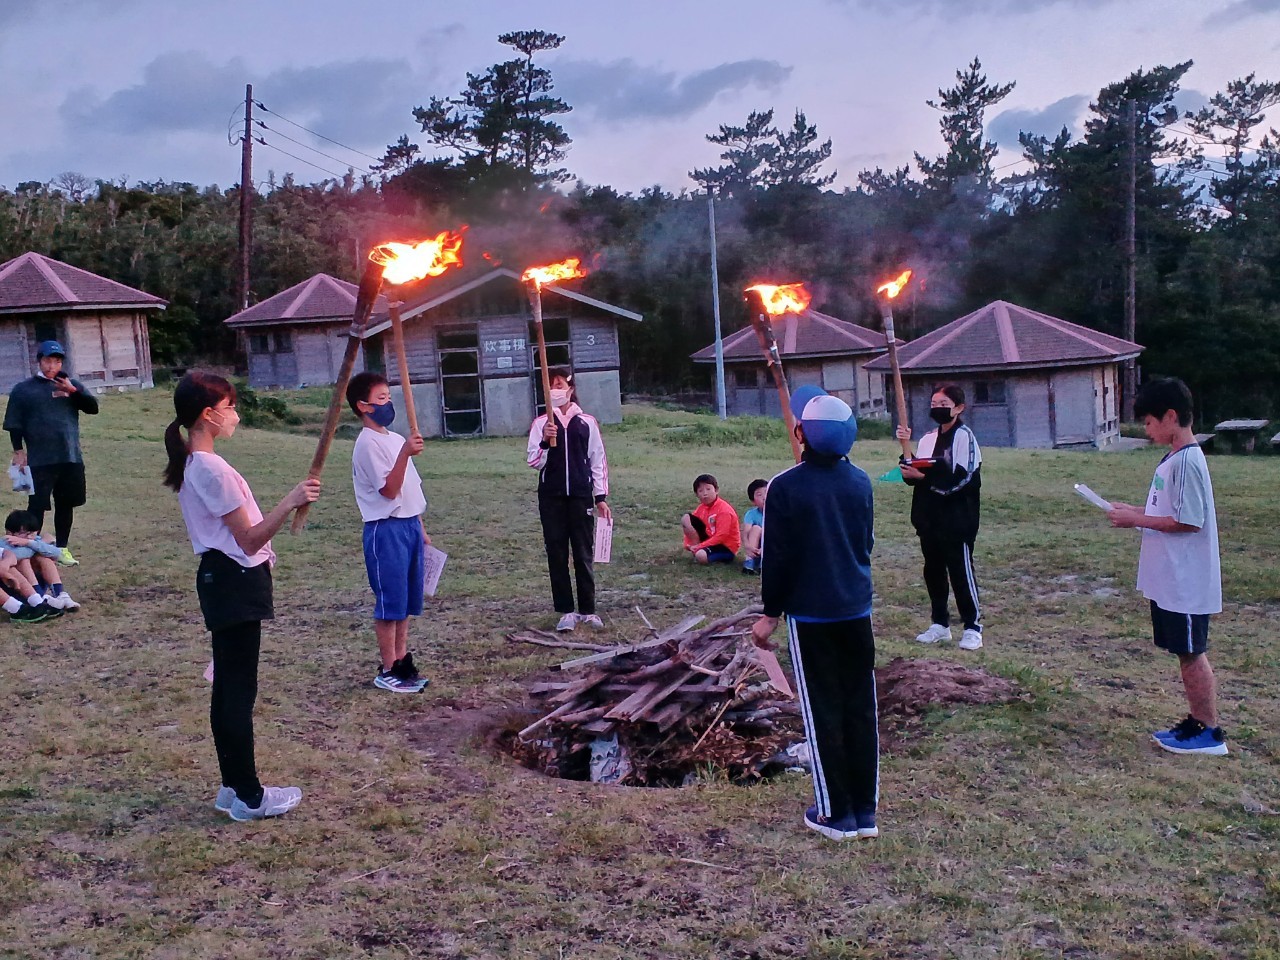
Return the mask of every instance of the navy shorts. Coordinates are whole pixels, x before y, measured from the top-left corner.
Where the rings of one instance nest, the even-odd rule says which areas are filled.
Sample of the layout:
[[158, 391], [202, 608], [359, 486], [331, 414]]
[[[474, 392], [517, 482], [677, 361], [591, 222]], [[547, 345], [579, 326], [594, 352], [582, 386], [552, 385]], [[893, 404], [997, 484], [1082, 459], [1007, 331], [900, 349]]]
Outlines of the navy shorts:
[[708, 564], [721, 563], [733, 563], [735, 556], [734, 552], [722, 545], [715, 545], [710, 547], [704, 548], [708, 559]]
[[365, 522], [363, 530], [363, 543], [367, 574], [376, 600], [374, 615], [376, 619], [395, 621], [422, 614], [423, 609], [425, 548], [420, 517], [405, 518], [389, 518]]
[[1174, 654], [1192, 655], [1207, 653], [1208, 647], [1209, 615], [1177, 613], [1165, 610], [1157, 605], [1154, 601], [1150, 602], [1154, 644], [1158, 647]]

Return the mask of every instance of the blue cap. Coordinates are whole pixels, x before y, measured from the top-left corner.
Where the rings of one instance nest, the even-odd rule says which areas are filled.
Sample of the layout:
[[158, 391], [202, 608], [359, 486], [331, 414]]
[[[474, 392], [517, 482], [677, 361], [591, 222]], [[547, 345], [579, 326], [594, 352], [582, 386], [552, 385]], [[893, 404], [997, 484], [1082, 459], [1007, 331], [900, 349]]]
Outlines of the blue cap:
[[61, 344], [55, 340], [47, 340], [40, 343], [37, 349], [36, 356], [38, 359], [48, 356], [57, 356], [65, 359], [66, 352]]
[[803, 427], [806, 446], [817, 453], [832, 456], [846, 456], [857, 438], [857, 422], [855, 414], [846, 402], [815, 386], [803, 386], [792, 395], [792, 406], [793, 414]]

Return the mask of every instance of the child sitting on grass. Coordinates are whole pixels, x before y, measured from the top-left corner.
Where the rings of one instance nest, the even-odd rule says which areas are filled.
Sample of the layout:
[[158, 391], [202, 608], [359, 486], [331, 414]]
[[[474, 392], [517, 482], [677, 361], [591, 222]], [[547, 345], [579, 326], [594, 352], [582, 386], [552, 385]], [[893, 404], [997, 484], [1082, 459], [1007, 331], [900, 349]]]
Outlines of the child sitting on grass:
[[682, 516], [681, 523], [684, 536], [684, 547], [699, 564], [732, 563], [741, 544], [741, 532], [738, 515], [732, 506], [719, 496], [719, 486], [715, 477], [704, 473], [695, 479], [693, 487], [700, 503], [695, 510]]
[[753, 505], [744, 516], [743, 523], [742, 541], [745, 547], [742, 574], [759, 575], [761, 561], [761, 548], [763, 533], [765, 500], [769, 483], [762, 479], [756, 479], [749, 484], [747, 490], [748, 499]]
[[0, 539], [0, 577], [28, 598], [41, 596], [49, 610], [44, 617], [55, 616], [64, 611], [78, 610], [79, 606], [63, 588], [57, 564], [65, 561], [62, 550], [43, 541], [38, 530], [38, 519], [28, 510], [13, 510], [7, 517], [5, 523], [6, 535]]
[[376, 373], [363, 372], [350, 379], [345, 398], [364, 426], [356, 441], [352, 457], [354, 493], [363, 521], [363, 546], [369, 582], [375, 596], [375, 628], [381, 663], [373, 682], [378, 688], [399, 693], [419, 693], [429, 682], [419, 675], [408, 647], [409, 618], [423, 613], [425, 548], [430, 542], [420, 517], [427, 507], [421, 480], [412, 459], [424, 450], [423, 437], [415, 431], [407, 439], [387, 429], [396, 417], [387, 380]]

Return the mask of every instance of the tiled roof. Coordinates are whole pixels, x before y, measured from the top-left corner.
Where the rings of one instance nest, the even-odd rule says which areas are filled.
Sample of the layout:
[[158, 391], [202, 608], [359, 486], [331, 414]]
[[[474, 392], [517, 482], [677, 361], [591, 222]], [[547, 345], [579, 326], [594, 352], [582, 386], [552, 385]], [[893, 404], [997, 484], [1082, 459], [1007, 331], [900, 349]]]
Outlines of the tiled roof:
[[[996, 301], [900, 347], [897, 355], [903, 373], [930, 373], [971, 369], [1027, 368], [1066, 366], [1118, 360], [1138, 355], [1144, 348], [1140, 345], [1003, 301]], [[866, 365], [868, 370], [889, 371], [888, 357], [880, 357]]]
[[[883, 332], [860, 326], [810, 309], [798, 314], [786, 314], [772, 321], [782, 358], [883, 353], [887, 348]], [[723, 339], [723, 353], [726, 361], [763, 361], [754, 326], [749, 325]], [[690, 355], [695, 362], [714, 362], [715, 352], [713, 343]]]
[[137, 308], [162, 310], [168, 301], [34, 252], [29, 252], [0, 265], [0, 312], [19, 312], [50, 309]]
[[[232, 316], [225, 321], [228, 326], [243, 327], [341, 321], [350, 321], [354, 312], [358, 289], [357, 285], [323, 274], [318, 274]], [[375, 323], [388, 316], [388, 302], [385, 296], [379, 295], [369, 324]]]

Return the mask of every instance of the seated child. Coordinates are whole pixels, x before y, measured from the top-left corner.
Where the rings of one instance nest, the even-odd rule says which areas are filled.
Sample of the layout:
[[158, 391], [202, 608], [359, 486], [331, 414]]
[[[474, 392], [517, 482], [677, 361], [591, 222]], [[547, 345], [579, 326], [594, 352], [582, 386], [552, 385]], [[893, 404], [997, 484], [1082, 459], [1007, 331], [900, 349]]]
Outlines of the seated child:
[[681, 519], [685, 549], [692, 554], [697, 562], [704, 565], [712, 563], [732, 563], [741, 544], [741, 532], [737, 513], [728, 502], [719, 497], [717, 480], [713, 475], [703, 474], [696, 477], [693, 487], [700, 503], [694, 511], [683, 515]]
[[759, 575], [764, 518], [764, 509], [768, 483], [762, 479], [756, 479], [749, 484], [747, 490], [748, 499], [754, 505], [744, 514], [742, 540], [745, 548], [742, 572], [749, 575]]
[[[5, 523], [6, 535], [0, 539], [0, 578], [29, 598], [38, 597], [47, 605], [45, 616], [55, 616], [66, 610], [78, 610], [79, 606], [63, 588], [57, 562], [66, 562], [62, 550], [43, 541], [38, 530], [38, 520], [30, 511], [14, 510], [7, 517]], [[34, 584], [40, 584], [46, 589], [43, 598]]]

